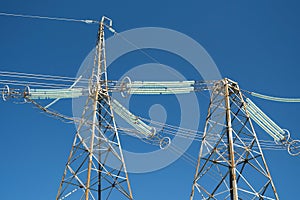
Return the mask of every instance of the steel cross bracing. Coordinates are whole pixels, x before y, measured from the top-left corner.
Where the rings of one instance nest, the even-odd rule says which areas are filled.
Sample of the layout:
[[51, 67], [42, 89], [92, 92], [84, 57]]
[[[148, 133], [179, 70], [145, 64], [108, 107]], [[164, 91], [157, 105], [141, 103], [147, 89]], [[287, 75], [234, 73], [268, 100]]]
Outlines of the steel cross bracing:
[[[70, 87], [56, 88], [57, 84], [40, 84], [36, 82], [29, 82], [41, 87], [34, 89], [26, 85], [25, 90], [12, 89], [5, 85], [2, 91], [2, 97], [5, 101], [10, 98], [23, 98], [51, 115], [58, 114], [47, 109], [62, 98], [70, 98], [87, 97], [81, 119], [70, 118], [64, 118], [76, 122], [77, 129], [76, 134], [57, 195], [56, 200], [65, 199], [133, 199], [130, 185], [118, 132], [121, 128], [116, 126], [114, 113], [120, 116], [135, 129], [137, 134], [142, 134], [148, 141], [152, 140], [160, 144], [164, 138], [152, 127], [143, 121], [147, 120], [134, 115], [109, 94], [113, 92], [120, 92], [123, 97], [131, 95], [164, 95], [183, 94], [207, 90], [211, 90], [211, 99], [194, 179], [190, 199], [279, 199], [250, 118], [254, 121], [276, 141], [286, 147], [291, 155], [299, 155], [298, 140], [292, 140], [287, 130], [281, 128], [258, 108], [249, 98], [244, 99], [238, 84], [228, 79], [213, 81], [133, 81], [127, 76], [121, 81], [112, 81], [107, 78], [105, 50], [104, 27], [115, 33], [111, 27], [112, 22], [109, 18], [103, 17], [99, 25], [98, 37], [94, 65], [86, 88], [75, 86], [81, 79], [80, 75]], [[23, 77], [28, 77], [28, 74], [3, 72], [2, 76]], [[61, 77], [34, 75], [36, 79], [61, 80]], [[43, 107], [34, 100], [55, 99], [49, 104]], [[14, 85], [24, 85], [23, 81], [17, 81], [7, 80]], [[54, 88], [45, 88], [45, 86], [54, 86]]]
[[[132, 199], [132, 194], [118, 133], [111, 105], [111, 101], [108, 90], [105, 54], [104, 33], [104, 24], [108, 18], [103, 18], [99, 25], [97, 48], [94, 66], [92, 73], [91, 80], [89, 84], [89, 93], [83, 113], [80, 121], [77, 125], [77, 130], [76, 134], [59, 189], [56, 199], [58, 200], [67, 198], [72, 199], [98, 200], [103, 199]], [[92, 80], [96, 77], [96, 81]]]
[[229, 199], [233, 200], [244, 199], [279, 199], [267, 165], [249, 115], [247, 109], [247, 105], [244, 100], [238, 84], [228, 79], [224, 79], [216, 83], [212, 92], [206, 123], [197, 165], [190, 199]]

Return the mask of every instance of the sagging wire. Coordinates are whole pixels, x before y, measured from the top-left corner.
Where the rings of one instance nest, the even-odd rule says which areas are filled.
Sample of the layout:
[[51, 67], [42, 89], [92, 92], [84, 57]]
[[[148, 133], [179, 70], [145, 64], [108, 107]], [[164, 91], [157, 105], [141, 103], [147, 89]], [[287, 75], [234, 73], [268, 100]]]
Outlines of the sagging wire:
[[[8, 76], [25, 78], [29, 78], [36, 77], [36, 79], [49, 80], [67, 81], [72, 82], [76, 80], [76, 78], [63, 76], [50, 75], [40, 74], [26, 73], [22, 72], [8, 71], [0, 71], [0, 76]], [[88, 79], [84, 78], [81, 79], [84, 80], [88, 81]]]
[[[141, 133], [132, 129], [128, 129], [118, 128], [118, 129], [127, 135], [129, 134], [125, 132], [130, 132], [134, 134], [137, 138], [141, 140], [147, 144], [153, 145], [159, 147], [161, 139], [164, 138], [162, 134], [158, 134], [155, 136], [151, 138], [144, 138], [140, 136], [141, 134]], [[165, 149], [162, 150], [169, 150], [175, 154], [182, 155], [182, 159], [184, 160], [193, 166], [195, 166], [197, 163], [197, 159], [195, 158], [187, 152], [180, 149], [180, 148], [173, 144], [169, 144]]]
[[[192, 138], [189, 136], [185, 136], [180, 134], [180, 132], [175, 132], [177, 131], [172, 132], [170, 131], [168, 132], [162, 129], [161, 130], [161, 131], [157, 133], [160, 136], [157, 140], [156, 138], [156, 142], [153, 142], [153, 138], [147, 138], [141, 137], [141, 133], [140, 132], [133, 129], [123, 128], [119, 127], [119, 130], [122, 130], [127, 136], [129, 132], [130, 133], [134, 134], [137, 137], [144, 142], [148, 144], [153, 144], [157, 146], [160, 144], [158, 144], [159, 142], [158, 141], [166, 135], [170, 135], [178, 137], [181, 137], [185, 139], [190, 139], [197, 142], [202, 142], [202, 140], [203, 134], [199, 135], [199, 137], [197, 138]], [[270, 140], [271, 141], [265, 140], [260, 140], [260, 145], [262, 149], [267, 150], [286, 150], [286, 149], [283, 145], [274, 143], [274, 141]], [[208, 139], [206, 138], [205, 140], [210, 143], [215, 142], [215, 138], [214, 140], [211, 136], [210, 139]], [[235, 145], [238, 146], [243, 145], [241, 142], [236, 142]], [[250, 139], [242, 139], [245, 140], [249, 140], [250, 142]], [[179, 129], [180, 129], [180, 127], [176, 127]], [[214, 137], [218, 138], [217, 136]], [[159, 127], [154, 127], [157, 128]]]
[[172, 152], [179, 154], [180, 156], [181, 154], [184, 160], [185, 158], [185, 161], [189, 163], [193, 166], [196, 166], [197, 164], [197, 158], [196, 158], [190, 154], [186, 151], [184, 151], [175, 145], [173, 145], [175, 144], [171, 145], [167, 148], [171, 148], [169, 149], [174, 151]]
[[45, 113], [48, 114], [48, 115], [61, 120], [62, 122], [67, 123], [75, 123], [75, 122], [79, 123], [80, 121], [80, 119], [75, 119], [77, 118], [67, 116], [62, 114], [55, 111], [52, 111], [44, 107], [35, 101], [31, 99], [27, 98], [25, 98], [25, 100], [26, 102], [31, 103], [36, 107]]
[[[127, 129], [120, 127], [118, 129], [126, 133], [127, 132], [131, 132], [141, 140], [149, 144], [154, 144], [159, 147], [159, 142], [164, 136], [163, 137], [164, 134], [182, 137], [186, 139], [192, 139], [196, 141], [200, 142], [202, 141], [203, 133], [199, 135], [195, 138], [193, 139], [194, 135], [190, 136], [186, 134], [180, 134], [180, 131], [175, 132], [169, 131], [167, 131], [162, 128], [161, 131], [158, 136], [150, 138], [145, 138], [140, 136], [141, 134], [140, 132], [132, 129]], [[41, 105], [37, 103], [37, 102], [30, 99], [26, 99], [26, 101], [31, 103], [44, 112], [56, 118], [58, 118], [62, 121], [66, 123], [75, 123], [75, 122], [79, 123], [81, 119], [76, 119], [73, 117], [66, 116], [54, 111], [47, 109]], [[277, 144], [272, 141], [261, 140], [260, 143], [261, 147], [265, 150], [285, 150], [284, 146]], [[171, 125], [163, 124], [165, 126], [169, 126], [173, 128], [178, 130], [182, 129], [182, 128]], [[162, 123], [151, 120], [152, 124], [162, 124]], [[242, 145], [242, 143], [237, 143], [234, 145]], [[211, 141], [216, 141], [212, 139]], [[206, 139], [208, 142], [210, 141]], [[190, 129], [187, 130], [191, 131]], [[85, 122], [88, 123], [90, 122]], [[200, 132], [199, 130], [198, 133]]]
[[201, 140], [202, 136], [199, 136], [196, 134], [201, 134], [201, 135], [205, 132], [202, 131], [189, 129], [167, 124], [160, 122], [155, 121], [141, 117], [138, 117], [141, 119], [147, 122], [163, 129], [164, 129], [164, 131], [168, 132], [168, 129], [174, 131], [174, 132], [177, 131], [183, 134], [183, 135], [185, 134], [190, 137], [192, 138], [196, 137], [200, 137]]
[[[204, 133], [205, 132], [188, 129], [183, 128], [166, 124], [165, 124], [144, 118], [140, 117], [143, 120], [151, 123], [155, 125], [159, 125], [157, 127], [161, 128], [163, 133], [169, 135], [171, 135], [185, 138], [186, 139], [191, 139], [195, 141], [201, 142]], [[280, 144], [273, 143], [275, 142], [271, 140], [269, 141], [260, 141], [260, 144], [265, 148], [263, 149], [270, 148], [281, 148], [279, 149], [285, 148]], [[215, 141], [214, 138], [215, 137], [215, 139], [218, 139], [217, 133], [215, 133], [216, 136], [211, 136], [210, 135], [210, 139], [207, 139], [206, 137], [206, 141], [213, 142]], [[168, 128], [172, 129], [170, 130], [166, 129]]]
[[[53, 81], [52, 80], [64, 82], [73, 82], [77, 80], [79, 78], [75, 77], [71, 77], [54, 75], [38, 74], [29, 73], [10, 71], [0, 71], [0, 76], [12, 77], [23, 78], [32, 79], [49, 80]], [[90, 79], [82, 77], [80, 81], [80, 82], [87, 83], [88, 83]], [[108, 80], [109, 83], [114, 82], [119, 82], [117, 81]]]
[[243, 89], [242, 91], [243, 91], [251, 95], [252, 96], [266, 100], [279, 102], [292, 103], [300, 103], [300, 98], [283, 97], [278, 97], [262, 94], [254, 92], [248, 91]]
[[[139, 47], [131, 41], [129, 40], [121, 34], [116, 31], [117, 30], [112, 29], [112, 31], [111, 28], [113, 28], [105, 24], [103, 25], [105, 26], [110, 30], [111, 30], [111, 32], [113, 32], [114, 36], [119, 36], [122, 40], [126, 42], [137, 50], [139, 51], [155, 63], [160, 64], [158, 65], [162, 65], [162, 63], [158, 61], [158, 60], [153, 57], [148, 53], [141, 48]], [[169, 69], [166, 70], [170, 72], [180, 79], [182, 78], [180, 76]]]
[[[21, 86], [32, 86], [45, 88], [49, 88], [62, 89], [66, 87], [70, 87], [75, 80], [79, 85], [72, 88], [82, 88], [88, 86], [90, 80], [82, 77], [78, 82], [76, 78], [57, 76], [37, 74], [32, 74], [20, 72], [16, 72], [0, 71], [0, 77], [13, 78], [18, 78], [16, 79], [0, 79], [0, 84], [7, 84]], [[121, 81], [108, 80], [109, 88], [110, 91], [118, 92], [122, 92], [125, 88], [123, 80]], [[206, 90], [202, 87], [198, 89], [200, 81], [185, 81], [188, 82], [195, 82], [195, 84], [189, 87], [194, 87], [194, 92]], [[128, 85], [131, 87], [130, 85], [137, 85], [145, 82], [141, 81], [134, 81]], [[154, 87], [155, 83], [146, 81], [145, 84], [152, 84], [151, 87]], [[209, 81], [201, 81], [201, 84], [209, 84]], [[168, 82], [165, 84], [169, 84], [173, 82]], [[134, 91], [137, 89], [139, 89], [135, 87]], [[181, 88], [179, 83], [178, 87]], [[159, 86], [160, 82], [157, 82]], [[171, 91], [173, 87], [170, 87]], [[187, 89], [184, 86], [183, 89]], [[183, 82], [182, 84], [187, 84]], [[177, 87], [173, 89], [178, 89]], [[176, 81], [173, 83], [176, 84]], [[160, 84], [164, 84], [163, 82]], [[143, 89], [143, 87], [140, 88]], [[156, 88], [151, 88], [154, 89]]]
[[[78, 123], [82, 120], [67, 116], [52, 110], [47, 109], [35, 101], [27, 98], [26, 99], [27, 102], [31, 103], [39, 109], [50, 116], [60, 120], [65, 123]], [[141, 133], [137, 131], [128, 129], [126, 129], [119, 127], [118, 130], [125, 132], [130, 132], [135, 134], [138, 138], [144, 142], [152, 145], [159, 146], [159, 141], [164, 137], [163, 135], [164, 133], [176, 136], [178, 135], [175, 133], [172, 134], [171, 131], [167, 133], [163, 132], [156, 136], [152, 138], [151, 139], [147, 138], [140, 137]], [[183, 155], [183, 159], [188, 162], [194, 166], [196, 159], [192, 156], [186, 152], [184, 152], [178, 147], [176, 147], [173, 143], [172, 145], [168, 145], [167, 149], [168, 148], [175, 153]], [[283, 150], [285, 149], [274, 148], [279, 146], [275, 144], [271, 145], [272, 144], [271, 142], [273, 141], [262, 141], [261, 143], [260, 141], [261, 147], [265, 150]], [[151, 120], [152, 123], [161, 124], [160, 122], [155, 122]], [[165, 125], [170, 127], [175, 128], [176, 126], [169, 125]], [[189, 136], [184, 138], [188, 139], [192, 139]], [[88, 122], [86, 120], [87, 125], [88, 124], [93, 122]], [[177, 130], [181, 129], [177, 126]], [[203, 135], [199, 135], [200, 138]], [[195, 141], [201, 141], [199, 139]]]
[[[28, 73], [16, 72], [0, 71], [0, 77], [13, 78], [15, 79], [0, 79], [0, 84], [7, 84], [21, 86], [28, 86], [28, 85], [37, 87], [48, 88], [53, 88], [58, 89], [62, 88], [69, 87], [73, 84], [72, 83], [76, 81], [76, 78], [74, 78], [59, 76], [46, 75], [38, 74], [30, 74]], [[82, 78], [83, 79], [79, 81], [83, 83], [87, 83], [86, 79]], [[66, 82], [70, 82], [70, 84], [66, 84]], [[49, 82], [51, 81], [56, 81], [54, 82]]]
[[[0, 83], [3, 84], [15, 85], [28, 86], [30, 85], [31, 86], [47, 88], [51, 88], [60, 89], [70, 87], [71, 85], [62, 84], [56, 83], [57, 84], [53, 83], [43, 83], [31, 81], [27, 81], [13, 80], [6, 80], [0, 79]], [[80, 86], [79, 88], [81, 88]]]
[[[152, 126], [157, 130], [161, 130], [160, 133], [162, 135], [169, 135], [181, 137], [186, 139], [190, 139], [196, 141], [201, 142], [203, 138], [203, 132], [201, 131], [188, 129], [170, 125], [164, 123], [158, 122], [148, 119], [141, 117], [136, 116], [136, 118], [146, 122], [150, 125], [147, 126]], [[270, 141], [269, 143], [265, 142], [262, 141], [261, 144], [263, 148], [268, 149], [282, 149], [283, 147], [282, 145], [274, 143], [274, 141]], [[214, 139], [218, 139], [217, 134], [216, 132], [213, 136], [210, 136], [210, 142], [214, 142], [216, 140]], [[139, 135], [143, 134], [137, 131], [132, 131], [128, 128], [127, 131], [132, 132], [136, 135], [141, 134]], [[145, 138], [141, 140], [145, 141]], [[145, 142], [149, 144], [149, 141]], [[207, 137], [206, 140], [208, 141]], [[164, 136], [160, 137], [161, 138]]]

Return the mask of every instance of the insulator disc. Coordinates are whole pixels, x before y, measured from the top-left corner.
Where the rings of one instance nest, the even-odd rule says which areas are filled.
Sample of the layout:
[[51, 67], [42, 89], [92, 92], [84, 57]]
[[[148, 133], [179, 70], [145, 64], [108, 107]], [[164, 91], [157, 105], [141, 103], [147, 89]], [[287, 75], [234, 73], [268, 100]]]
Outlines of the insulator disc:
[[288, 147], [288, 151], [290, 155], [295, 156], [296, 156], [300, 155], [300, 140], [294, 140], [290, 143], [289, 143]]
[[96, 92], [96, 88], [99, 81], [99, 77], [96, 75], [94, 75], [90, 81], [89, 90], [89, 94], [91, 95], [95, 93]]
[[283, 134], [284, 136], [283, 144], [284, 142], [284, 144], [289, 143], [290, 137], [290, 133], [287, 129], [283, 129], [285, 133]]
[[30, 87], [28, 86], [26, 86], [24, 90], [24, 101], [27, 102], [27, 98], [30, 97]]
[[120, 88], [121, 86], [121, 94], [123, 98], [127, 98], [130, 94], [130, 86], [128, 85], [131, 85], [131, 79], [127, 76], [126, 76], [122, 79], [121, 83]]
[[8, 85], [5, 85], [2, 92], [2, 98], [4, 101], [8, 100], [8, 99], [10, 95], [10, 90]]
[[161, 149], [165, 149], [168, 148], [171, 143], [171, 139], [169, 137], [165, 137], [161, 139], [160, 142], [160, 147]]

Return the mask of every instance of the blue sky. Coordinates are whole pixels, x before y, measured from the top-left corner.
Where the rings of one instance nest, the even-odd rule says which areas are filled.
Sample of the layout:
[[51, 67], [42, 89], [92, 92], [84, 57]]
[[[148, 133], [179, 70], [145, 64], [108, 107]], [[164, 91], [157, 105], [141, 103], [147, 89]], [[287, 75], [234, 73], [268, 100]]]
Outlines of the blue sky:
[[[45, 1], [29, 0], [24, 2], [14, 1], [0, 1], [0, 11], [2, 12], [49, 16], [56, 16], [83, 19], [100, 19], [103, 14], [113, 19], [115, 29], [121, 32], [132, 28], [153, 26], [173, 29], [189, 36], [198, 42], [206, 49], [217, 65], [223, 77], [228, 77], [238, 82], [241, 88], [277, 96], [299, 97], [299, 74], [300, 26], [300, 4], [296, 1], [241, 1], [237, 2], [211, 1], [144, 1], [112, 1], [108, 2], [90, 1]], [[1, 143], [0, 147], [1, 157], [0, 174], [1, 180], [0, 187], [1, 199], [54, 199], [67, 158], [75, 131], [74, 126], [46, 116], [28, 104], [14, 104], [10, 102], [0, 102]], [[5, 17], [0, 17], [0, 70], [75, 77], [83, 60], [95, 44], [97, 26], [84, 24]], [[133, 192], [136, 199], [188, 199], [195, 168], [181, 159], [162, 170], [145, 174], [130, 174]], [[298, 193], [300, 173], [299, 169], [300, 161], [299, 157], [290, 157], [286, 151], [266, 151], [265, 156], [278, 192], [281, 199], [295, 199]], [[257, 104], [282, 127], [290, 130], [293, 138], [300, 138], [300, 129], [298, 123], [300, 104], [277, 103], [254, 99]], [[71, 103], [66, 101], [60, 108], [66, 113], [71, 113]], [[199, 144], [193, 144], [190, 151], [196, 158]], [[207, 109], [205, 103], [201, 108], [204, 116]], [[202, 119], [199, 127], [204, 127]], [[260, 131], [261, 137], [266, 134]]]

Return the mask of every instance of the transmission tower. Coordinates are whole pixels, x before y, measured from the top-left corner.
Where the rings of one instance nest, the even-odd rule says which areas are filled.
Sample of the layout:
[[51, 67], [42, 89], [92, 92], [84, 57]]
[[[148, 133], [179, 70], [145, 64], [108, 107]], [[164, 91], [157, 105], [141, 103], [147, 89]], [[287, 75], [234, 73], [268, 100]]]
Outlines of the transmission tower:
[[[77, 79], [68, 77], [41, 75], [12, 72], [0, 72], [0, 76], [15, 78], [29, 78], [37, 81], [3, 80], [9, 84], [26, 86], [24, 90], [14, 88], [10, 89], [6, 84], [2, 89], [2, 100], [15, 99], [23, 99], [34, 104], [38, 108], [52, 116], [76, 122], [77, 129], [69, 157], [67, 161], [57, 195], [55, 200], [72, 199], [97, 200], [106, 199], [133, 199], [121, 145], [118, 132], [122, 127], [117, 128], [114, 113], [118, 115], [128, 123], [133, 129], [122, 129], [135, 135], [151, 144], [158, 144], [162, 149], [170, 147], [171, 139], [161, 134], [169, 133], [173, 134], [175, 128], [182, 137], [190, 138], [189, 129], [156, 123], [157, 128], [148, 124], [146, 120], [135, 115], [109, 94], [113, 92], [119, 92], [124, 97], [131, 95], [164, 95], [185, 94], [207, 90], [211, 91], [210, 103], [207, 116], [194, 178], [190, 200], [197, 199], [260, 199], [279, 199], [260, 145], [252, 124], [252, 120], [273, 138], [275, 142], [294, 156], [300, 155], [299, 140], [293, 140], [290, 136], [289, 131], [281, 128], [273, 121], [249, 99], [244, 97], [237, 83], [229, 79], [214, 81], [191, 80], [187, 81], [133, 81], [127, 76], [121, 81], [108, 81], [105, 51], [104, 29], [108, 28], [111, 32], [116, 33], [112, 28], [112, 20], [104, 16], [100, 22], [91, 20], [76, 20], [85, 23], [99, 23], [96, 48], [93, 66], [89, 66], [92, 70], [88, 74], [88, 87], [73, 87], [79, 82], [82, 75]], [[80, 119], [69, 117], [47, 109], [60, 99], [78, 98], [80, 97], [87, 98]], [[254, 96], [269, 100], [284, 102], [300, 102], [300, 98], [283, 98], [273, 97], [252, 92], [247, 92]], [[64, 81], [68, 80], [74, 83], [67, 88], [63, 87], [51, 88], [60, 84], [39, 83], [40, 80]], [[54, 100], [46, 106], [42, 106], [34, 100]], [[39, 88], [30, 89], [29, 83]], [[62, 18], [54, 18], [61, 20], [73, 20]]]
[[228, 79], [223, 79], [215, 84], [213, 88], [201, 146], [190, 199], [230, 199], [234, 200], [243, 199], [279, 199], [264, 157], [262, 151], [247, 110], [247, 105], [239, 88], [238, 84]]
[[[108, 90], [104, 37], [104, 27], [107, 26], [111, 27], [111, 20], [103, 16], [99, 26], [98, 37], [94, 66], [89, 84], [89, 92], [80, 122], [78, 123], [76, 135], [73, 144], [65, 169], [56, 199], [76, 199], [94, 200], [107, 199], [132, 199], [132, 194], [118, 133], [112, 109], [111, 100]], [[105, 24], [107, 21], [109, 24]]]

